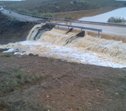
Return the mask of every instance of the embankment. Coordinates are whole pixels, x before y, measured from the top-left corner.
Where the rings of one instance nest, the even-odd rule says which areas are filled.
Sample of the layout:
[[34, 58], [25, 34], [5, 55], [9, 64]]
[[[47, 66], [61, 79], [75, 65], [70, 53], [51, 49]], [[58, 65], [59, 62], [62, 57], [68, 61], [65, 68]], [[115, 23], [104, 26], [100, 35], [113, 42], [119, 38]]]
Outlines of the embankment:
[[4, 44], [12, 42], [22, 41], [26, 39], [26, 37], [29, 31], [35, 24], [31, 23], [24, 22], [20, 22], [15, 20], [11, 20], [11, 19], [5, 16], [0, 13], [0, 44]]

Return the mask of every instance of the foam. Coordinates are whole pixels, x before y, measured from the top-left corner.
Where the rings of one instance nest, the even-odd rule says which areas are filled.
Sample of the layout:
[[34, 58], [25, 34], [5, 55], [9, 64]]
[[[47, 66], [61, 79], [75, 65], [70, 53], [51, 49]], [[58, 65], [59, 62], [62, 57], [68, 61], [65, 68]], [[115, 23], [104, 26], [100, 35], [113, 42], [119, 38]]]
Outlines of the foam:
[[29, 41], [26, 41], [22, 42], [15, 44], [15, 47], [20, 51], [15, 53], [16, 54], [27, 55], [31, 54], [31, 53], [35, 55], [39, 55], [41, 57], [51, 57], [53, 58], [65, 60], [69, 62], [75, 62], [85, 64], [91, 64], [101, 66], [103, 66], [117, 68], [122, 68], [126, 65], [117, 63], [110, 60], [107, 60], [107, 59], [100, 56], [95, 53], [93, 53], [89, 51], [82, 51], [84, 52], [79, 51], [75, 48], [70, 48], [62, 46], [58, 46], [53, 44], [47, 43], [45, 42], [41, 44], [41, 42], [35, 41], [33, 42]]
[[[17, 54], [24, 54], [28, 55], [32, 53], [33, 54], [44, 57], [50, 57], [65, 60], [70, 62], [74, 62], [86, 64], [92, 64], [102, 66], [118, 68], [126, 67], [126, 43], [124, 43], [120, 41], [108, 40], [101, 38], [93, 37], [89, 35], [85, 35], [85, 37], [79, 37], [75, 36], [81, 31], [77, 31], [73, 30], [67, 34], [68, 30], [63, 30], [55, 28], [54, 28], [50, 31], [48, 31], [44, 33], [40, 36], [40, 39], [35, 41], [34, 39], [35, 35], [33, 34], [29, 34], [32, 36], [28, 36], [27, 41], [12, 43], [5, 45], [0, 46], [0, 48], [8, 48], [16, 50], [18, 50], [19, 51], [14, 53]], [[35, 29], [36, 30], [35, 26], [32, 30], [32, 33]]]

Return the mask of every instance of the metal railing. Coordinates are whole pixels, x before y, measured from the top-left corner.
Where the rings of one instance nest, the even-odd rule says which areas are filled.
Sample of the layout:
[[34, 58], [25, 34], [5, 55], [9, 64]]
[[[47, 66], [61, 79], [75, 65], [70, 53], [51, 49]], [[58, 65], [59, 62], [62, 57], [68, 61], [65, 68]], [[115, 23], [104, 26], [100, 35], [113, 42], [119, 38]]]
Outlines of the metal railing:
[[65, 24], [59, 23], [55, 23], [49, 22], [46, 24], [53, 25], [63, 27], [73, 28], [78, 29], [82, 30], [80, 31], [87, 30], [97, 32], [99, 38], [101, 35], [102, 29], [94, 28], [87, 27], [74, 25]]

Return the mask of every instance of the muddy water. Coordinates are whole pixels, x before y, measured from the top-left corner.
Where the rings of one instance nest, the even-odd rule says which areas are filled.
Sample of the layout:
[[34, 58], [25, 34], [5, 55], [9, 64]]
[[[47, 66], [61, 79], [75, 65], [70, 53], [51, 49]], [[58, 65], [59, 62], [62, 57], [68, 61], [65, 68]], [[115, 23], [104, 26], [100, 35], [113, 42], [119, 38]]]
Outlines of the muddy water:
[[40, 38], [38, 41], [41, 42], [46, 42], [57, 45], [69, 47], [73, 48], [72, 47], [76, 48], [81, 51], [86, 50], [90, 51], [104, 55], [112, 57], [112, 58], [116, 60], [114, 61], [126, 62], [126, 43], [123, 43], [119, 41], [110, 40], [102, 39], [96, 37], [92, 37], [88, 35], [87, 35], [84, 37], [76, 37], [76, 35], [81, 31], [72, 31], [68, 33], [66, 32], [69, 30], [60, 30], [55, 28], [50, 31], [45, 32]]
[[126, 67], [126, 43], [124, 43], [120, 41], [110, 40], [102, 39], [97, 37], [93, 37], [87, 34], [84, 36], [83, 37], [77, 36], [81, 31], [77, 30], [66, 30], [62, 29], [54, 28], [52, 30], [44, 32], [40, 37], [39, 39], [35, 41], [34, 38], [36, 34], [33, 34], [38, 32], [38, 26], [35, 26], [30, 32], [27, 38], [28, 40], [24, 42], [15, 43], [11, 43], [6, 45], [0, 46], [0, 48], [9, 48], [19, 50], [14, 54], [31, 54], [31, 53], [36, 55], [56, 58], [66, 60], [70, 62], [75, 62], [87, 64], [93, 64], [102, 66], [115, 67]]
[[48, 31], [41, 36], [39, 40], [39, 41], [44, 42], [48, 42], [52, 44], [59, 45], [63, 46], [67, 44], [67, 39], [68, 41], [71, 37], [75, 37], [80, 31], [74, 31], [67, 33], [68, 30], [63, 30], [55, 29], [55, 28], [50, 31]]
[[27, 40], [34, 40], [34, 39], [38, 32], [41, 28], [41, 27], [45, 25], [46, 24], [41, 23], [43, 24], [38, 24], [33, 27], [30, 31], [27, 37]]

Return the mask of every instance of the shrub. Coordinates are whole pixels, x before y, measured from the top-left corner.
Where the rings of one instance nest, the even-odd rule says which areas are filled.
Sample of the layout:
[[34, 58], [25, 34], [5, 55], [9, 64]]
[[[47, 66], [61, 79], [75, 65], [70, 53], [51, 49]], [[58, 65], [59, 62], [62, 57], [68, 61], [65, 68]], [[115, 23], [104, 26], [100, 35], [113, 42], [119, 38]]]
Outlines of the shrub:
[[109, 23], [126, 23], [126, 19], [119, 17], [110, 17], [108, 20]]
[[27, 86], [39, 83], [39, 81], [46, 80], [44, 79], [48, 78], [48, 76], [34, 75], [30, 75], [24, 72], [19, 69], [14, 69], [11, 71], [1, 71], [0, 69], [0, 76], [1, 74], [0, 83], [0, 97], [5, 94], [11, 93], [12, 92], [21, 88], [23, 88], [23, 86], [29, 85]]

